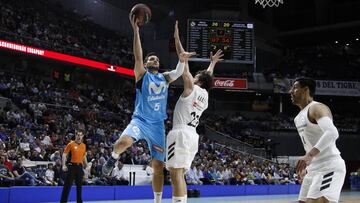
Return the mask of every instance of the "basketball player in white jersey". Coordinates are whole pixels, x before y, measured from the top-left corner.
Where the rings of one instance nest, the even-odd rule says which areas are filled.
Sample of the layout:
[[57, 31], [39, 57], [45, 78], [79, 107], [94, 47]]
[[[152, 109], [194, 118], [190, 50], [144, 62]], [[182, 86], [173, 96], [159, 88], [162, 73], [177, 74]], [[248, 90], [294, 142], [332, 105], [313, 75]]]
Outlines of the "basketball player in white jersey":
[[299, 198], [299, 203], [338, 203], [341, 190], [345, 179], [346, 169], [344, 160], [341, 158], [340, 153], [336, 146], [336, 140], [339, 136], [337, 128], [333, 124], [331, 111], [326, 105], [312, 100], [315, 93], [316, 83], [314, 80], [307, 78], [297, 78], [290, 91], [292, 103], [298, 106], [301, 110], [295, 118], [295, 124], [305, 149], [306, 153], [297, 163], [296, 170], [299, 175], [302, 182]]
[[[199, 119], [203, 112], [208, 106], [208, 91], [212, 86], [212, 75], [216, 63], [222, 60], [222, 51], [220, 50], [214, 55], [211, 54], [211, 63], [207, 70], [199, 71], [194, 79], [191, 74], [186, 60], [184, 71], [182, 76], [184, 85], [184, 90], [177, 102], [174, 110], [173, 121], [173, 127], [167, 137], [167, 143], [166, 167], [170, 172], [173, 191], [172, 203], [182, 203], [187, 201], [187, 194], [186, 183], [184, 177], [185, 171], [189, 169], [194, 158], [198, 150], [198, 144], [199, 136], [196, 131], [196, 128], [199, 123]], [[183, 53], [184, 51], [179, 38], [178, 24], [176, 21], [174, 35], [177, 54]]]

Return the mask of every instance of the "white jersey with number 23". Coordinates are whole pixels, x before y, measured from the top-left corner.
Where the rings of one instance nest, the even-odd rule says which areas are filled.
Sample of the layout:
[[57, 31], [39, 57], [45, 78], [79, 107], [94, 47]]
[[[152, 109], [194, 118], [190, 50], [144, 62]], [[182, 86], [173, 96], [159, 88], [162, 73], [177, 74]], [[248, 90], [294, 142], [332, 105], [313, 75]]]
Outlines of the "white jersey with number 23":
[[208, 106], [208, 92], [197, 85], [194, 85], [194, 88], [191, 94], [186, 97], [181, 96], [177, 102], [174, 110], [173, 123], [174, 126], [179, 125], [184, 125], [184, 124], [195, 128], [197, 127], [199, 123], [199, 119], [201, 116], [204, 110], [206, 110]]

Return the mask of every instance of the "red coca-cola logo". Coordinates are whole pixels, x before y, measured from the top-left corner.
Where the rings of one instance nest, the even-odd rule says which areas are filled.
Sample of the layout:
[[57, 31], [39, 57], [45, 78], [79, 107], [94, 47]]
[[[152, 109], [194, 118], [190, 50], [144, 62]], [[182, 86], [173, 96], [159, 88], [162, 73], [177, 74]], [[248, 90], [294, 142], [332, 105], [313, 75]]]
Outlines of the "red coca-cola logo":
[[213, 83], [215, 88], [219, 88], [234, 89], [247, 89], [247, 81], [246, 79], [228, 78], [214, 78]]
[[229, 87], [233, 87], [234, 85], [235, 80], [221, 80], [217, 79], [216, 81], [215, 79], [214, 85], [216, 86]]

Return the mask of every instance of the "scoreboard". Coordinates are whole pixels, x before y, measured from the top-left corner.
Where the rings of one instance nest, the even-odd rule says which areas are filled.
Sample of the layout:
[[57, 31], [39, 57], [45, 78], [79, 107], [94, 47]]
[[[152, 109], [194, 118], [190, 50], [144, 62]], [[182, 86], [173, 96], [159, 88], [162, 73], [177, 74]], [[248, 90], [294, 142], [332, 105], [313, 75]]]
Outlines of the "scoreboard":
[[227, 21], [200, 20], [194, 19], [188, 19], [187, 47], [187, 51], [196, 52], [197, 56], [190, 59], [193, 61], [208, 61], [211, 51], [215, 54], [218, 49], [222, 49], [224, 56], [224, 62], [241, 63], [251, 64], [254, 63], [254, 24], [241, 22]]

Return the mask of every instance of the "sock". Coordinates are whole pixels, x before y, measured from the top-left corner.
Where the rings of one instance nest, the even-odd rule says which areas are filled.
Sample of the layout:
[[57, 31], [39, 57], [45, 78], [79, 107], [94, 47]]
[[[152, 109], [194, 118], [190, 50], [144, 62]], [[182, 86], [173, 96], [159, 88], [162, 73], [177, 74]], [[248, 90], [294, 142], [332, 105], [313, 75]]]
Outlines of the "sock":
[[186, 203], [186, 196], [182, 197], [174, 197], [173, 195], [172, 199], [172, 203]]
[[117, 160], [118, 158], [119, 160], [119, 156], [120, 154], [115, 153], [115, 151], [112, 152], [112, 157]]
[[162, 192], [154, 192], [154, 203], [161, 203], [162, 197]]

